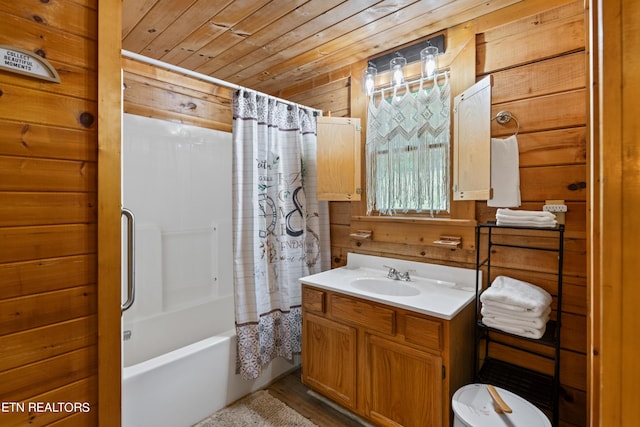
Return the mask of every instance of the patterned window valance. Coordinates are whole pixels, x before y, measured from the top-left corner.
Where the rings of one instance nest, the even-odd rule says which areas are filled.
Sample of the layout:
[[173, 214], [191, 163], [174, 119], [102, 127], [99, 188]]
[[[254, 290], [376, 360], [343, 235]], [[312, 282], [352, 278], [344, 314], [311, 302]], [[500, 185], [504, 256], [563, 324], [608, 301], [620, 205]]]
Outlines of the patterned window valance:
[[[410, 92], [408, 86], [383, 91], [377, 96], [372, 96], [369, 103], [366, 142], [367, 191], [367, 215], [376, 212], [389, 215], [399, 212], [407, 213], [412, 211], [436, 213], [449, 211], [449, 185], [450, 115], [450, 85], [446, 72], [443, 80], [431, 88], [426, 89], [421, 86], [417, 92]], [[392, 96], [385, 98], [392, 91]]]

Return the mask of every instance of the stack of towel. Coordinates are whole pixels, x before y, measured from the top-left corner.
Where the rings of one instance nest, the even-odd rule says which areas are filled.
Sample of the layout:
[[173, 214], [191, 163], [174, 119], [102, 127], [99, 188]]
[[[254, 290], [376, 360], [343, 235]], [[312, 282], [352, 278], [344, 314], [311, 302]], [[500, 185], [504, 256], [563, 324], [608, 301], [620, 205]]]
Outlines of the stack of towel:
[[538, 339], [544, 335], [551, 310], [552, 296], [547, 292], [538, 286], [522, 281], [504, 276], [497, 276], [492, 285], [481, 294], [480, 299], [482, 303], [481, 313], [483, 317], [482, 322], [487, 326], [524, 337]]
[[496, 215], [497, 225], [512, 226], [522, 226], [548, 228], [556, 227], [557, 222], [556, 217], [552, 212], [540, 211], [514, 210], [506, 208], [497, 209]]

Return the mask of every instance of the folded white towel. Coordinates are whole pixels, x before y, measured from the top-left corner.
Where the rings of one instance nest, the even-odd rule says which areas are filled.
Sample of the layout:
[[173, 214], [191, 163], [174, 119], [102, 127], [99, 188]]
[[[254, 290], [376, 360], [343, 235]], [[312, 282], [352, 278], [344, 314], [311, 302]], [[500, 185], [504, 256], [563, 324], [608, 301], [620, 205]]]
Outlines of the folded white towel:
[[513, 210], [509, 209], [498, 209], [496, 215], [497, 225], [526, 226], [547, 228], [548, 227], [555, 227], [557, 223], [555, 215], [551, 212], [543, 211]]
[[499, 220], [504, 220], [516, 222], [518, 221], [535, 222], [541, 223], [550, 222], [555, 222], [555, 219], [544, 218], [535, 216], [521, 216], [501, 215], [497, 214], [496, 217]]
[[517, 220], [513, 220], [503, 219], [497, 218], [496, 224], [500, 226], [516, 226], [525, 227], [548, 228], [552, 228], [557, 225], [557, 221], [535, 221]]
[[484, 301], [483, 306], [491, 307], [495, 312], [496, 308], [502, 311], [509, 312], [518, 315], [533, 318], [542, 316], [545, 311], [550, 308], [547, 306], [541, 306], [534, 309], [530, 309], [519, 305], [508, 304], [504, 303], [500, 303], [493, 301]]
[[515, 306], [507, 304], [497, 303], [490, 301], [482, 304], [482, 313], [487, 312], [499, 317], [512, 317], [520, 319], [532, 319], [545, 317], [550, 315], [551, 310], [551, 306], [541, 307], [536, 310], [530, 310], [519, 306]]
[[555, 219], [555, 215], [551, 212], [543, 211], [521, 210], [516, 210], [505, 208], [501, 209], [497, 209], [496, 215], [515, 216], [536, 217], [540, 218], [544, 218]]
[[515, 327], [521, 327], [527, 329], [541, 329], [545, 327], [549, 319], [550, 308], [546, 311], [544, 315], [537, 317], [522, 317], [520, 318], [509, 315], [505, 315], [493, 312], [485, 307], [483, 307], [481, 311], [483, 317], [483, 321], [490, 319], [490, 322], [494, 322]]
[[538, 339], [542, 337], [546, 330], [546, 325], [543, 327], [538, 329], [536, 328], [530, 328], [509, 324], [502, 322], [496, 322], [489, 318], [483, 318], [483, 323], [487, 326], [501, 330], [506, 332], [525, 337], [530, 338]]
[[517, 207], [521, 204], [518, 143], [515, 134], [505, 139], [491, 138], [491, 184], [493, 191], [492, 198], [487, 201], [487, 205], [493, 207]]
[[489, 288], [484, 291], [480, 296], [480, 300], [484, 303], [493, 302], [507, 304], [534, 311], [544, 309], [551, 304], [552, 298], [550, 294], [543, 289], [535, 285], [529, 283], [505, 276], [497, 276], [494, 280]]

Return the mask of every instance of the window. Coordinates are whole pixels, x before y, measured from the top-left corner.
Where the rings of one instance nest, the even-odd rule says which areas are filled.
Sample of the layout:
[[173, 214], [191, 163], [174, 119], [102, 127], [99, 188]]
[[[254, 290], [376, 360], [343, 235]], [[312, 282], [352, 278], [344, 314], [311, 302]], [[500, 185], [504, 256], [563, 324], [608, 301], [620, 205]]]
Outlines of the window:
[[385, 215], [414, 212], [428, 212], [433, 215], [442, 212], [449, 212], [450, 162], [450, 88], [447, 73], [436, 85], [427, 89], [421, 88], [415, 93], [410, 92], [407, 86], [403, 87], [400, 95], [394, 88], [392, 96], [385, 95], [385, 91], [372, 95], [369, 103], [366, 142], [367, 198], [367, 216], [375, 212]]

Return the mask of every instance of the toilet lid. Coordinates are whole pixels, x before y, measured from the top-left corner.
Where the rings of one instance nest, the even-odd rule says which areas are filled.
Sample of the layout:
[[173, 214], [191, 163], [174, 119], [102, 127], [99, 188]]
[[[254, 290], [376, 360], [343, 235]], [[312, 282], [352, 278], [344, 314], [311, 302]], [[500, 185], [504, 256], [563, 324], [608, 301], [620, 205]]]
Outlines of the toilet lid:
[[452, 398], [452, 408], [456, 417], [469, 426], [476, 427], [491, 427], [508, 426], [529, 427], [551, 427], [551, 423], [541, 410], [519, 396], [501, 388], [495, 387], [503, 399], [512, 410], [510, 414], [504, 413], [499, 415], [495, 410], [493, 401], [485, 384], [469, 384], [456, 391]]

